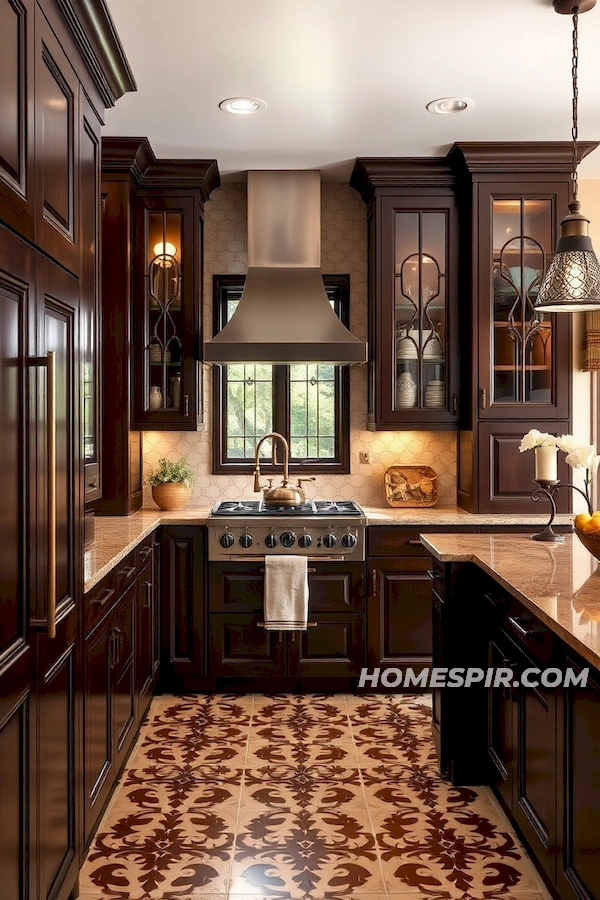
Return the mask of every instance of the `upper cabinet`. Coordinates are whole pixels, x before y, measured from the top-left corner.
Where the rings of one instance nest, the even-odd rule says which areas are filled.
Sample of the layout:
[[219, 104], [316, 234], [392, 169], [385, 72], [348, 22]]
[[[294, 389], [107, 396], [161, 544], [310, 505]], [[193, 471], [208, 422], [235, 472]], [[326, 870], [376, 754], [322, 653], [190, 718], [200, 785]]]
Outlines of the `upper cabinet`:
[[204, 205], [212, 190], [220, 184], [215, 160], [157, 160], [147, 139], [106, 137], [102, 142], [102, 335], [105, 364], [103, 368], [103, 424], [102, 447], [104, 458], [120, 460], [119, 467], [105, 466], [102, 472], [102, 500], [96, 504], [97, 512], [107, 515], [128, 515], [140, 507], [142, 498], [142, 430], [195, 430], [202, 424], [201, 345], [202, 233]]
[[368, 207], [369, 249], [369, 406], [367, 427], [371, 430], [424, 429], [454, 429], [458, 422], [458, 351], [457, 347], [458, 251], [458, 227], [453, 174], [445, 162], [438, 159], [368, 159], [357, 159], [350, 184], [360, 192]]
[[[472, 511], [506, 513], [538, 511], [530, 496], [533, 485], [533, 454], [519, 454], [520, 437], [532, 427], [558, 434], [571, 431], [572, 353], [572, 315], [537, 312], [534, 305], [543, 278], [553, 255], [561, 220], [568, 211], [572, 146], [566, 143], [456, 143], [447, 157], [456, 175], [461, 222], [461, 422], [459, 446], [459, 503]], [[597, 145], [582, 142], [579, 150], [584, 156]], [[559, 498], [565, 511], [569, 498]]]

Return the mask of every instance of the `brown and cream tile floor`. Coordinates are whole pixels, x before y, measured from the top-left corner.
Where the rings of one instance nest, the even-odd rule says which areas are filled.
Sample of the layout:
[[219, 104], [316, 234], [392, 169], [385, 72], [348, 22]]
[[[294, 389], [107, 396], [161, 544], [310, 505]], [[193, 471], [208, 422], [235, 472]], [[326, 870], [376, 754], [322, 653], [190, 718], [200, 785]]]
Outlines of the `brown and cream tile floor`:
[[534, 868], [489, 790], [453, 787], [436, 774], [427, 698], [378, 696], [261, 695], [239, 696], [222, 694], [156, 698], [137, 745], [91, 847], [80, 877], [80, 900], [310, 900], [418, 900], [547, 900], [548, 896]]

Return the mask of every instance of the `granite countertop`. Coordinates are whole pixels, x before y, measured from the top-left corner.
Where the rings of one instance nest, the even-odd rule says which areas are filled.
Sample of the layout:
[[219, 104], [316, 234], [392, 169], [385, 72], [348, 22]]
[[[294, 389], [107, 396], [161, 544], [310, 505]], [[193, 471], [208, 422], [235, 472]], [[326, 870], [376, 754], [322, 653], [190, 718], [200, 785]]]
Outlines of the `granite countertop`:
[[[161, 524], [176, 524], [205, 525], [210, 513], [210, 507], [189, 507], [181, 510], [165, 512], [155, 507], [145, 507], [129, 517], [95, 517], [95, 542], [84, 554], [84, 592], [89, 591], [145, 538]], [[449, 525], [541, 525], [547, 521], [546, 515], [520, 516], [474, 515], [457, 507], [436, 507], [416, 509], [364, 507], [368, 525], [442, 526]], [[556, 524], [572, 524], [572, 515], [556, 516]]]
[[428, 534], [421, 538], [423, 544], [441, 562], [473, 562], [489, 574], [502, 586], [528, 608], [569, 646], [596, 668], [600, 668], [600, 570], [597, 562], [579, 541], [576, 535], [567, 535], [564, 543], [555, 544], [535, 542], [525, 535], [492, 535]]

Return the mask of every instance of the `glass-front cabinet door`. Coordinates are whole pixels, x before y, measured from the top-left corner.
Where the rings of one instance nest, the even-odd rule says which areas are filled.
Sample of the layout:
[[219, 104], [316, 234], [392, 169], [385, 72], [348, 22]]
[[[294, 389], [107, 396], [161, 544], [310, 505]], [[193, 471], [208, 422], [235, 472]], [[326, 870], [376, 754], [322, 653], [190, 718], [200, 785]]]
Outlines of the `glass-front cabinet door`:
[[200, 264], [199, 232], [201, 220], [195, 221], [194, 204], [189, 199], [165, 199], [145, 198], [140, 200], [137, 221], [137, 266], [135, 324], [136, 344], [134, 348], [135, 370], [135, 424], [144, 428], [197, 428], [200, 394], [200, 365], [198, 355], [200, 343], [200, 302], [199, 298]]
[[565, 418], [568, 414], [568, 398], [564, 397], [556, 367], [557, 354], [569, 354], [569, 317], [535, 311], [535, 301], [555, 247], [558, 216], [564, 211], [554, 190], [546, 194], [523, 196], [492, 191], [483, 193], [479, 202], [489, 206], [489, 233], [485, 235], [490, 254], [480, 259], [480, 417], [519, 418], [523, 415], [547, 418]]
[[387, 197], [383, 202], [382, 277], [378, 336], [380, 364], [379, 422], [397, 426], [413, 424], [417, 427], [455, 427], [457, 415], [457, 389], [455, 383], [457, 363], [455, 302], [456, 296], [455, 274], [456, 258], [453, 199], [426, 198], [402, 200]]

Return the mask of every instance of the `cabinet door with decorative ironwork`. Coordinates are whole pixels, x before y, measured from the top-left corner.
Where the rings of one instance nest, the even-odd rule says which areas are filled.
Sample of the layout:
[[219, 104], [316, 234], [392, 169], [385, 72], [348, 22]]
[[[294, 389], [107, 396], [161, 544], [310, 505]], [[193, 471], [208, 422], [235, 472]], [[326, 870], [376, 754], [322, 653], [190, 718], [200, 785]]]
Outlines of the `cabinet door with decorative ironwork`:
[[419, 198], [384, 198], [381, 205], [380, 242], [382, 257], [378, 323], [379, 391], [378, 425], [428, 427], [455, 427], [457, 414], [456, 375], [456, 319], [454, 309], [456, 298], [455, 268], [456, 262], [454, 200], [451, 196]]
[[175, 429], [195, 429], [199, 420], [200, 382], [200, 364], [198, 358], [198, 347], [200, 343], [200, 218], [195, 212], [193, 200], [185, 198], [143, 198], [139, 203], [136, 227], [136, 303], [134, 332], [136, 336], [134, 351], [135, 369], [135, 424], [142, 428]]
[[536, 185], [532, 193], [508, 192], [507, 185], [488, 185], [479, 192], [479, 306], [480, 362], [479, 396], [480, 418], [565, 418], [569, 416], [568, 380], [559, 376], [561, 368], [570, 364], [570, 317], [536, 311], [535, 304], [540, 286], [554, 251], [558, 221], [567, 208], [564, 185]]

